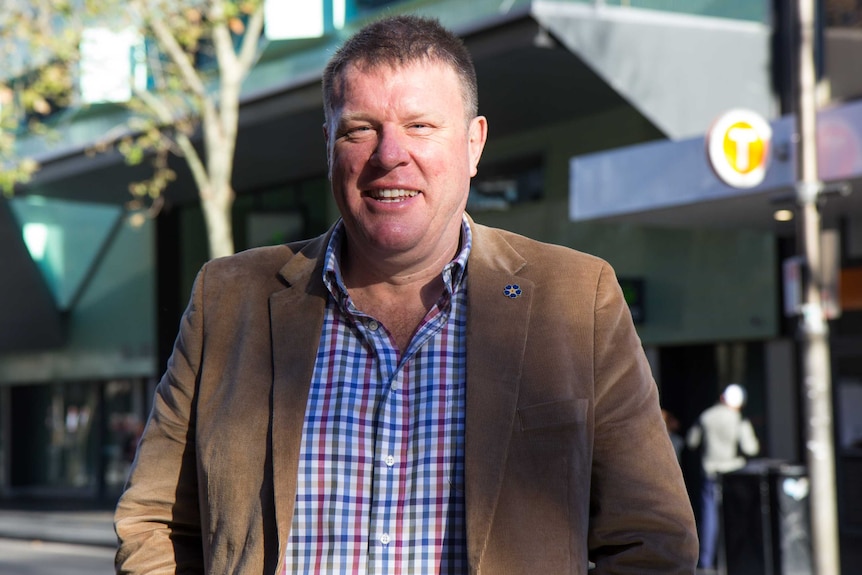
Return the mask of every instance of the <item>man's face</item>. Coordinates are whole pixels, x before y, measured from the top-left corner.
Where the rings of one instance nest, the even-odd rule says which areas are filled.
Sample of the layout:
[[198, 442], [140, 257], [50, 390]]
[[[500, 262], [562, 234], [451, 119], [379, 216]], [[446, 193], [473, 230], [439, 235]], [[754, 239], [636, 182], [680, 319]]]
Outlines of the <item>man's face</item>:
[[362, 251], [367, 258], [398, 258], [409, 266], [443, 256], [457, 246], [462, 215], [468, 196], [470, 178], [475, 174], [487, 133], [486, 119], [481, 116], [467, 120], [459, 77], [449, 65], [433, 62], [419, 62], [397, 67], [383, 66], [364, 69], [351, 64], [344, 72], [339, 102], [325, 128], [332, 189], [348, 233], [350, 249]]

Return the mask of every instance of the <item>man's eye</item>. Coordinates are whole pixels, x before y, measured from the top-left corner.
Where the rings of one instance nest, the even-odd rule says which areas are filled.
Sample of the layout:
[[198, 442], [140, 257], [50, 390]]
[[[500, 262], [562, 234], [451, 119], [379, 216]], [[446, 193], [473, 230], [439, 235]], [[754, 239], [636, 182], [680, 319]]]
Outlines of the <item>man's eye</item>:
[[361, 137], [367, 134], [371, 131], [371, 126], [357, 126], [344, 130], [343, 136], [348, 138], [352, 138]]
[[343, 131], [340, 136], [339, 139], [346, 142], [363, 142], [369, 139], [374, 132], [373, 128], [366, 126], [359, 126], [361, 127], [348, 128]]

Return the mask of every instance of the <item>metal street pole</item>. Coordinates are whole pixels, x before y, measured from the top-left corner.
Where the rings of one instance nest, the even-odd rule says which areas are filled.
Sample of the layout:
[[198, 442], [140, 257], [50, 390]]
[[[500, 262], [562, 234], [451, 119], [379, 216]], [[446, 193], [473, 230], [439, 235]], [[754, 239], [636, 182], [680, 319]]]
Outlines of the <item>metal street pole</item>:
[[796, 114], [798, 145], [797, 199], [799, 204], [802, 251], [807, 265], [808, 277], [804, 290], [800, 331], [803, 367], [804, 400], [807, 423], [806, 446], [808, 467], [811, 486], [811, 517], [813, 566], [815, 575], [837, 575], [841, 572], [838, 540], [831, 373], [828, 328], [822, 303], [822, 289], [825, 285], [823, 271], [820, 239], [821, 225], [818, 202], [823, 186], [818, 174], [816, 151], [816, 79], [814, 58], [815, 46], [815, 0], [798, 0], [799, 45], [798, 64], [798, 103]]

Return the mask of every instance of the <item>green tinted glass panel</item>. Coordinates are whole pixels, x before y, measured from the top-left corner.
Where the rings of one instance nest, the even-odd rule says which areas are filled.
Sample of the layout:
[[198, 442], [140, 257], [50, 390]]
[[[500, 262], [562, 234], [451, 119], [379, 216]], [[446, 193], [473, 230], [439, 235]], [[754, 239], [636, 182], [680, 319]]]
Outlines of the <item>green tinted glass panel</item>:
[[67, 310], [86, 279], [122, 213], [122, 207], [111, 205], [68, 201], [31, 196], [11, 199], [10, 204], [20, 227], [24, 242], [52, 292], [60, 309]]

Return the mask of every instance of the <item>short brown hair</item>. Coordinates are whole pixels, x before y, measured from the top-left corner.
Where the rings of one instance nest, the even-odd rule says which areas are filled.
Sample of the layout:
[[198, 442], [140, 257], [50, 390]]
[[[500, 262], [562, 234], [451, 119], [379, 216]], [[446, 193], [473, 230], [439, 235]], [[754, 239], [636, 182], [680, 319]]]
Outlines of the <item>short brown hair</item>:
[[325, 68], [322, 81], [325, 113], [327, 120], [331, 118], [342, 88], [339, 83], [346, 68], [351, 64], [371, 68], [383, 65], [401, 66], [421, 61], [441, 62], [450, 65], [459, 77], [468, 119], [475, 117], [478, 112], [478, 89], [475, 69], [469, 52], [461, 39], [441, 25], [437, 20], [410, 15], [400, 15], [382, 18], [364, 27], [351, 37], [338, 49]]

